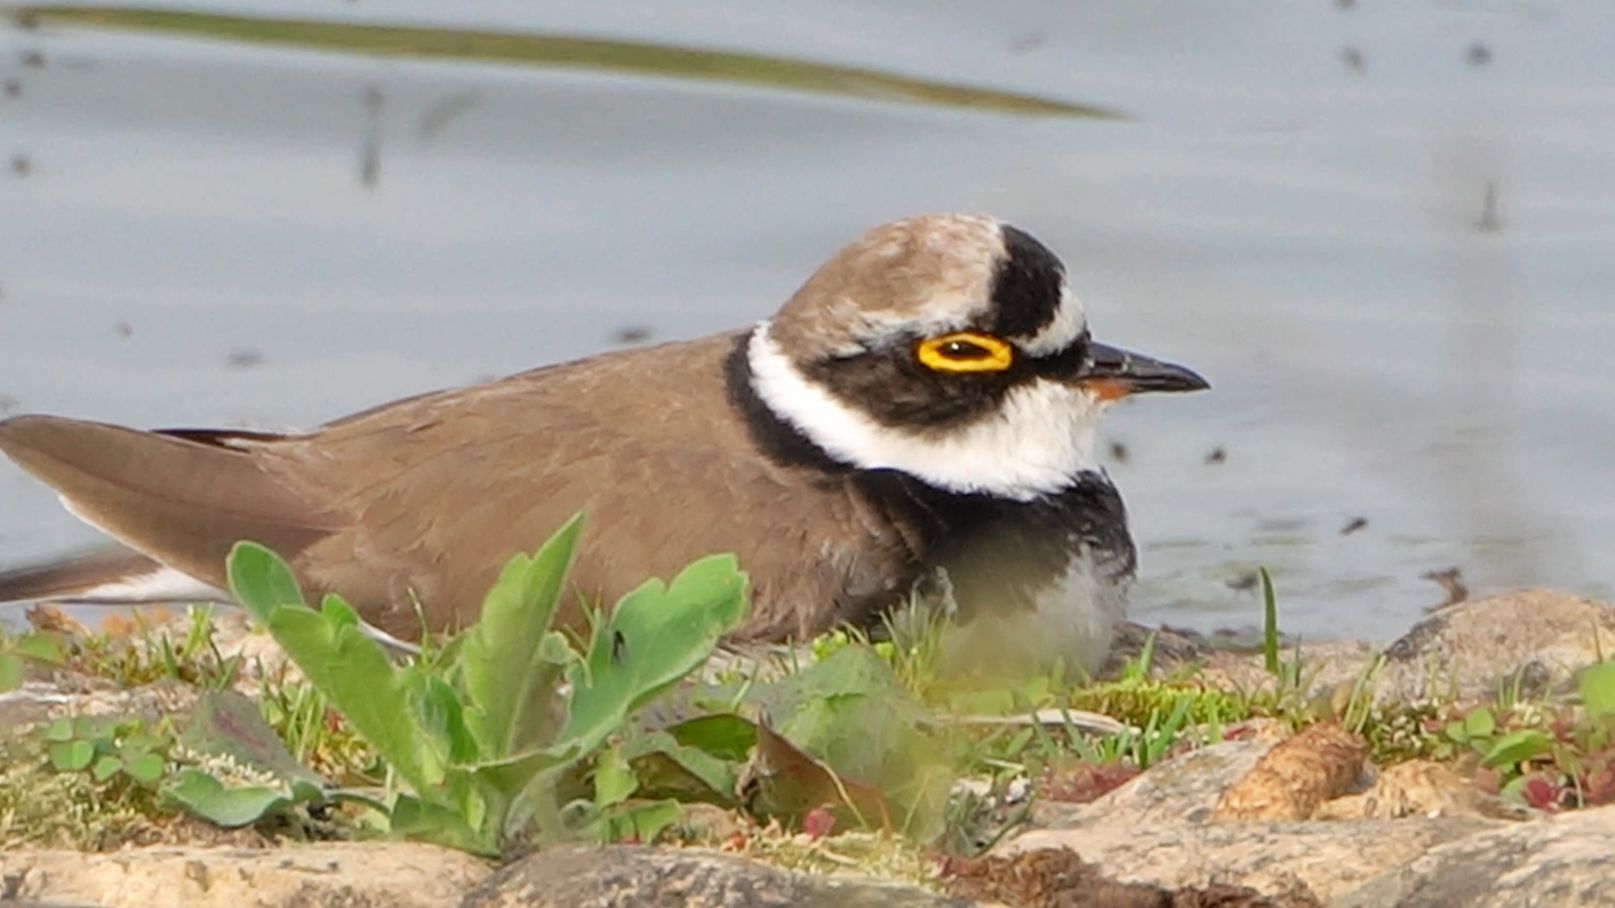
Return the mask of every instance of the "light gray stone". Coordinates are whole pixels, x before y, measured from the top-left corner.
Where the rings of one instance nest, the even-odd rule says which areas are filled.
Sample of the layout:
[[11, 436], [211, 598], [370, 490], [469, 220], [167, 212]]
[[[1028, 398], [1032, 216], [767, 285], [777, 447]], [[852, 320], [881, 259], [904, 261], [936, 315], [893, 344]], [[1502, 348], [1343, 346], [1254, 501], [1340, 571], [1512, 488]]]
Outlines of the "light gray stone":
[[[1383, 650], [1385, 660], [1374, 687], [1376, 701], [1409, 703], [1432, 698], [1474, 703], [1491, 700], [1499, 691], [1516, 688], [1528, 696], [1569, 688], [1578, 672], [1615, 651], [1615, 606], [1550, 590], [1526, 590], [1456, 604], [1436, 611]], [[1305, 643], [1299, 652], [1312, 696], [1343, 696], [1371, 664], [1377, 649], [1360, 641]], [[1169, 658], [1157, 659], [1153, 671], [1163, 675], [1191, 663], [1201, 666], [1199, 677], [1213, 688], [1248, 691], [1271, 687], [1275, 683], [1259, 654], [1204, 651], [1182, 663]]]
[[1222, 742], [1187, 753], [1157, 765], [1110, 792], [1086, 804], [1038, 803], [1033, 808], [1034, 824], [1041, 827], [1069, 828], [1099, 825], [1144, 828], [1195, 823], [1207, 820], [1226, 787], [1249, 772], [1273, 745], [1272, 741], [1247, 740]]
[[1326, 904], [1385, 872], [1403, 866], [1434, 847], [1465, 838], [1495, 827], [1495, 822], [1469, 816], [1344, 822], [1240, 823], [1144, 828], [1105, 824], [1073, 829], [1051, 829], [1028, 832], [1008, 844], [1001, 853], [1062, 847], [1073, 848], [1084, 860], [1097, 864], [1104, 876], [1118, 881], [1147, 883], [1171, 889], [1225, 885], [1244, 886], [1275, 898], [1303, 890]]
[[1564, 906], [1568, 908], [1598, 908], [1615, 904], [1615, 806], [1583, 810], [1529, 823], [1514, 824], [1440, 846], [1372, 879], [1335, 903], [1342, 908], [1515, 908], [1519, 906]]
[[919, 888], [858, 879], [810, 875], [777, 869], [734, 856], [696, 849], [662, 849], [636, 846], [562, 847], [533, 854], [504, 868], [481, 884], [465, 901], [463, 908], [742, 908], [797, 905], [803, 908], [963, 908], [970, 903], [949, 899]]
[[17, 851], [0, 854], [0, 883], [7, 898], [51, 904], [95, 905], [99, 908], [149, 908], [184, 905], [188, 908], [316, 908], [321, 905], [348, 908], [456, 908], [466, 893], [492, 871], [487, 864], [464, 853], [421, 844], [389, 843], [323, 843], [258, 850], [231, 848], [147, 848], [105, 853], [62, 851]]

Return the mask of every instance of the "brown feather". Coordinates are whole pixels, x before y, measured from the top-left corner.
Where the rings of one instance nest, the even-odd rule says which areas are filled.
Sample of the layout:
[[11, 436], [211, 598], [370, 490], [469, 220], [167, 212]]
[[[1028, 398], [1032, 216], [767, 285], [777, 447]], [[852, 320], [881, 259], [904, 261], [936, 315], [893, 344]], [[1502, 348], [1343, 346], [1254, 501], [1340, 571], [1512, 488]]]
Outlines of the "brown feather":
[[430, 395], [335, 422], [307, 436], [247, 447], [267, 472], [307, 497], [326, 499], [356, 520], [310, 546], [296, 563], [312, 583], [365, 602], [367, 618], [392, 633], [413, 633], [416, 599], [434, 628], [454, 628], [474, 619], [482, 595], [511, 554], [536, 548], [576, 511], [586, 512], [587, 527], [571, 580], [588, 601], [608, 604], [650, 576], [669, 577], [695, 557], [733, 551], [753, 578], [753, 610], [742, 635], [775, 638], [810, 634], [838, 623], [837, 601], [846, 588], [893, 576], [896, 562], [909, 557], [902, 540], [850, 518], [858, 500], [849, 487], [777, 465], [756, 451], [745, 426], [721, 394], [724, 361], [737, 336], [723, 336], [620, 353], [527, 372], [487, 385]]
[[724, 361], [739, 335], [727, 334], [536, 369], [487, 384], [411, 398], [335, 421], [303, 436], [189, 431], [164, 435], [48, 417], [19, 417], [0, 424], [0, 449], [61, 493], [82, 516], [139, 551], [208, 583], [223, 584], [224, 555], [239, 538], [264, 542], [286, 556], [313, 593], [340, 592], [372, 623], [406, 639], [417, 634], [416, 602], [433, 630], [451, 630], [472, 621], [500, 567], [515, 553], [533, 550], [577, 511], [588, 519], [571, 582], [588, 602], [609, 604], [650, 576], [670, 577], [695, 557], [733, 551], [752, 578], [752, 611], [739, 636], [776, 639], [811, 635], [850, 617], [845, 611], [870, 594], [910, 583], [913, 556], [899, 528], [866, 515], [867, 506], [845, 481], [773, 462], [755, 449], [744, 423], [722, 395]]
[[149, 557], [122, 547], [109, 547], [46, 563], [0, 572], [0, 602], [11, 602], [69, 598], [96, 588], [125, 581], [160, 570], [162, 565]]
[[338, 523], [306, 500], [276, 483], [243, 451], [162, 434], [52, 416], [21, 416], [0, 422], [0, 451], [61, 494], [77, 515], [135, 550], [191, 576], [217, 586], [225, 586], [224, 559], [236, 540], [253, 539], [289, 554], [298, 552]]

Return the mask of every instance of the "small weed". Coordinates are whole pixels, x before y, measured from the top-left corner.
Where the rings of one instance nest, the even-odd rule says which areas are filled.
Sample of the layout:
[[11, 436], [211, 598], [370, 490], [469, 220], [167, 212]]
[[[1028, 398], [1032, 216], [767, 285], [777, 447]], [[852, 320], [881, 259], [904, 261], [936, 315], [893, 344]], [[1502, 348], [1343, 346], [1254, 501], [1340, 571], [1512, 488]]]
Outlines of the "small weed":
[[64, 771], [53, 768], [43, 736], [38, 734], [12, 735], [0, 742], [0, 846], [8, 849], [30, 847], [102, 850], [153, 838], [153, 831], [172, 821], [172, 812], [162, 808], [156, 788], [122, 773], [113, 773], [98, 781], [87, 765], [81, 769]]
[[1505, 686], [1491, 705], [1463, 706], [1449, 700], [1370, 708], [1361, 726], [1375, 762], [1383, 765], [1416, 758], [1450, 761], [1469, 774], [1479, 789], [1540, 810], [1553, 811], [1615, 803], [1615, 663], [1603, 662], [1587, 668], [1579, 678], [1577, 704], [1571, 700], [1529, 700], [1512, 686]]
[[288, 672], [282, 671], [264, 679], [260, 687], [258, 703], [263, 718], [285, 744], [295, 759], [318, 774], [342, 785], [360, 785], [378, 783], [386, 773], [378, 754], [314, 685], [299, 677], [290, 677]]
[[87, 772], [96, 783], [105, 783], [116, 779], [143, 786], [155, 786], [164, 773], [167, 750], [172, 741], [172, 731], [165, 720], [160, 720], [150, 731], [143, 719], [115, 720], [101, 717], [80, 716], [59, 718], [37, 731], [47, 745], [47, 757], [53, 768], [61, 772]]
[[213, 607], [205, 604], [189, 608], [180, 634], [167, 624], [155, 625], [150, 618], [136, 611], [125, 632], [86, 633], [73, 622], [74, 634], [59, 630], [35, 630], [15, 638], [0, 639], [0, 692], [19, 686], [30, 663], [41, 669], [58, 669], [113, 681], [121, 688], [132, 688], [169, 678], [207, 689], [221, 689], [235, 682], [242, 662], [239, 656], [223, 657], [215, 644]]

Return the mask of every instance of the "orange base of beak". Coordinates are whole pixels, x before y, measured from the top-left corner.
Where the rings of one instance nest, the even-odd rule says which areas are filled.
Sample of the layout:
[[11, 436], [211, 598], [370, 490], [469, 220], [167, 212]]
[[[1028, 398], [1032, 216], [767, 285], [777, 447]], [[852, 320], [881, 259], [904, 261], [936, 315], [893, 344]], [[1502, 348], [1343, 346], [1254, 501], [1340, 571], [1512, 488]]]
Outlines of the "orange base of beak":
[[1130, 386], [1124, 381], [1109, 379], [1094, 379], [1082, 383], [1084, 388], [1088, 390], [1101, 402], [1112, 402], [1127, 397], [1131, 392]]

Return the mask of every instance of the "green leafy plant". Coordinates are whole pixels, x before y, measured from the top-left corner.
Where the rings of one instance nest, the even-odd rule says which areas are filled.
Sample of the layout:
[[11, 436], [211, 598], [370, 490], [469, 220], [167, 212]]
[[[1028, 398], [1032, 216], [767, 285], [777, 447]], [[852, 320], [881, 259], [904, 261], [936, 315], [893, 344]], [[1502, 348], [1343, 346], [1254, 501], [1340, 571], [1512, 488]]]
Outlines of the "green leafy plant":
[[933, 839], [941, 830], [944, 807], [953, 776], [946, 745], [931, 731], [935, 721], [930, 710], [909, 694], [884, 655], [861, 643], [838, 648], [824, 659], [759, 690], [754, 697], [764, 718], [759, 723], [755, 783], [748, 801], [755, 812], [799, 822], [815, 808], [828, 808], [853, 825], [890, 828], [922, 841]]
[[6, 636], [0, 637], [0, 694], [21, 687], [26, 679], [29, 663], [51, 667], [62, 664], [65, 657], [61, 635], [42, 631], [33, 631], [16, 637]]
[[120, 777], [139, 785], [154, 786], [163, 776], [171, 733], [165, 726], [161, 730], [149, 729], [142, 719], [115, 720], [99, 717], [79, 716], [59, 718], [36, 730], [47, 746], [46, 754], [51, 765], [58, 772], [85, 772], [98, 784]]
[[[358, 800], [374, 809], [392, 834], [428, 840], [483, 854], [497, 854], [505, 842], [534, 830], [539, 840], [654, 828], [666, 812], [641, 812], [627, 801], [637, 786], [620, 777], [621, 758], [603, 747], [637, 710], [703, 662], [721, 636], [743, 617], [745, 578], [729, 555], [695, 561], [668, 584], [653, 579], [628, 594], [600, 621], [581, 651], [552, 626], [582, 522], [574, 518], [533, 555], [512, 558], [485, 599], [480, 619], [456, 644], [437, 651], [438, 658], [394, 664], [341, 597], [328, 594], [317, 611], [306, 604], [289, 568], [272, 551], [249, 542], [236, 545], [228, 561], [231, 588], [244, 607], [266, 627], [320, 694], [373, 749], [399, 786], [380, 797], [271, 772], [280, 787], [264, 785], [247, 800], [203, 769], [187, 772], [173, 791], [175, 798], [200, 815], [224, 824], [240, 824], [299, 801], [333, 797]], [[567, 809], [561, 783], [572, 770], [593, 764], [597, 798], [587, 810]]]

